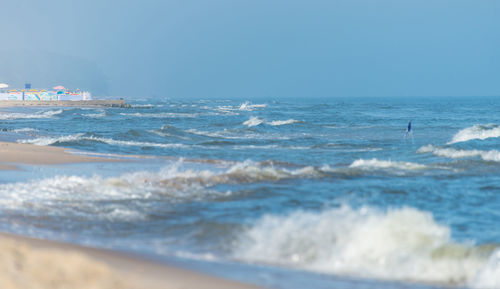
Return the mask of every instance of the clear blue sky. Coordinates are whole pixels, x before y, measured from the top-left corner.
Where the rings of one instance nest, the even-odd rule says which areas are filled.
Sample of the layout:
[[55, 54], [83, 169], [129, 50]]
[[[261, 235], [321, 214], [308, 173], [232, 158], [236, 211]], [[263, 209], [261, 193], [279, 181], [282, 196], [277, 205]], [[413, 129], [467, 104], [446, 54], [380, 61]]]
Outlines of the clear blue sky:
[[332, 0], [328, 1], [192, 0], [91, 0], [81, 1], [59, 0], [3, 0], [1, 10], [0, 81], [18, 85], [30, 80], [37, 87], [59, 84], [90, 89], [97, 95], [151, 97], [195, 98], [218, 97], [223, 98], [282, 97], [389, 96], [467, 96], [500, 95], [500, 0]]

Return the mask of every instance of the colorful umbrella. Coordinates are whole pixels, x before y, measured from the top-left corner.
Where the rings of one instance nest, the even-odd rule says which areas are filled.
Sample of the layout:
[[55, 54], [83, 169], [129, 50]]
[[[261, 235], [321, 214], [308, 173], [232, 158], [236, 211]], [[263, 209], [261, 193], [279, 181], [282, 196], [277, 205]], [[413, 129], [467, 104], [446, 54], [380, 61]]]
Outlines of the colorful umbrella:
[[9, 87], [8, 84], [2, 83], [0, 83], [0, 89], [8, 88]]
[[53, 87], [53, 89], [58, 90], [65, 90], [65, 87], [58, 85], [60, 86], [57, 86]]

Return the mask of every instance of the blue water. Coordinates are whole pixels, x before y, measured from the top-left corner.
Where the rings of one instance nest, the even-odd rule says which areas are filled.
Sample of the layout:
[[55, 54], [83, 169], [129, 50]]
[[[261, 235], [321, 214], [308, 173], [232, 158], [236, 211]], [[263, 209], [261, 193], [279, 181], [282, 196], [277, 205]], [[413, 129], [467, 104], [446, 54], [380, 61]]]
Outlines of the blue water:
[[[22, 171], [0, 171], [0, 229], [9, 232], [137, 253], [165, 262], [271, 288], [432, 288], [436, 287], [469, 288], [500, 288], [500, 151], [500, 122], [497, 116], [500, 109], [500, 100], [493, 98], [338, 98], [320, 99], [208, 100], [129, 100], [133, 108], [5, 108], [0, 113], [1, 139], [26, 143], [64, 147], [78, 153], [124, 160], [120, 162], [41, 166], [22, 166]], [[408, 137], [404, 134], [410, 119], [414, 129]]]

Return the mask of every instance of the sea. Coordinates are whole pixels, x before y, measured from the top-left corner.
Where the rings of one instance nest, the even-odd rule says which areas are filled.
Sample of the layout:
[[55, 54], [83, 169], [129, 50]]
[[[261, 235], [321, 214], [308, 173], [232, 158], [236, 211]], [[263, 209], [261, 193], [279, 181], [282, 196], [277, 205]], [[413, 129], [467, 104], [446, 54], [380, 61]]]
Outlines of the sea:
[[[131, 108], [20, 107], [2, 108], [0, 112], [0, 140], [44, 146], [65, 147], [72, 153], [113, 159], [117, 161], [43, 166], [20, 165], [20, 171], [0, 171], [0, 231], [119, 251], [171, 265], [269, 288], [307, 289], [312, 288], [500, 288], [500, 98], [489, 97], [281, 98], [262, 99], [126, 99]], [[412, 132], [406, 133], [409, 120], [412, 124]]]

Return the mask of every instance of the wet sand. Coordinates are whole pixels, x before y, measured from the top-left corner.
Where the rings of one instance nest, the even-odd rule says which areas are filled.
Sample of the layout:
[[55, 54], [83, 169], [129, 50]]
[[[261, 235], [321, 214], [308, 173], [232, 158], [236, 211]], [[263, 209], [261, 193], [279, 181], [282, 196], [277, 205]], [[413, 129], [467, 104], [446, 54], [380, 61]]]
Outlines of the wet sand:
[[47, 165], [52, 165], [72, 163], [92, 162], [96, 162], [119, 161], [115, 159], [110, 159], [80, 155], [70, 153], [68, 149], [58, 147], [46, 146], [39, 146], [28, 144], [23, 144], [7, 142], [0, 142], [0, 170], [10, 170], [17, 169], [16, 164]]

